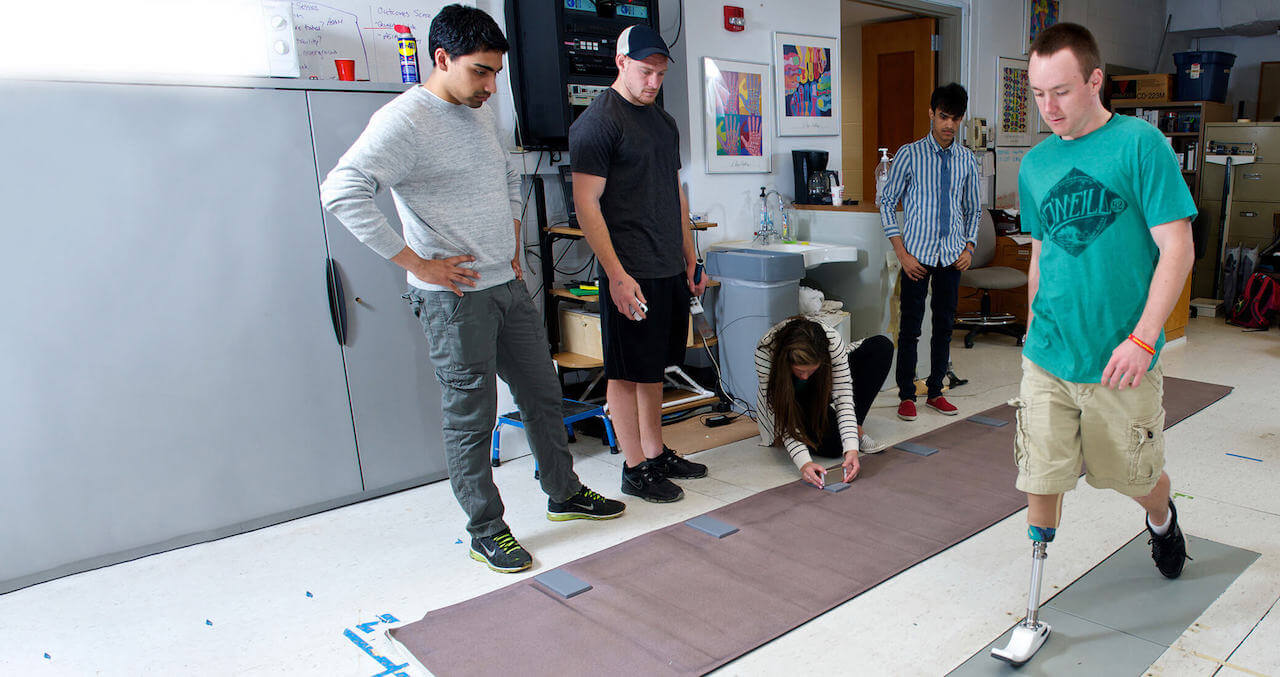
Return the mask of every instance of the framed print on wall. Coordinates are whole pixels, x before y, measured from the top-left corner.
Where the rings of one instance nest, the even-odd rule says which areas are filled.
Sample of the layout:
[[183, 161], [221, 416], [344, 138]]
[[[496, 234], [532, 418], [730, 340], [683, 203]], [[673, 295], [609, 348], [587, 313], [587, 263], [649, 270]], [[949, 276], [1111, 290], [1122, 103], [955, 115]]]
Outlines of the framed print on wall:
[[1029, 55], [1030, 46], [1041, 31], [1059, 22], [1060, 15], [1060, 0], [1026, 0], [1025, 17], [1025, 43], [1023, 47], [1023, 53]]
[[1019, 147], [1032, 145], [1039, 130], [1039, 115], [1030, 91], [1028, 80], [1028, 60], [998, 57], [996, 83], [996, 146]]
[[765, 64], [703, 57], [704, 101], [704, 140], [706, 167], [707, 173], [746, 173], [771, 171], [771, 121], [772, 106], [763, 100], [765, 93], [769, 91], [769, 66]]
[[839, 96], [840, 76], [839, 42], [837, 38], [775, 32], [773, 52], [774, 62], [774, 80], [777, 91], [778, 136], [807, 136], [838, 135], [840, 131]]

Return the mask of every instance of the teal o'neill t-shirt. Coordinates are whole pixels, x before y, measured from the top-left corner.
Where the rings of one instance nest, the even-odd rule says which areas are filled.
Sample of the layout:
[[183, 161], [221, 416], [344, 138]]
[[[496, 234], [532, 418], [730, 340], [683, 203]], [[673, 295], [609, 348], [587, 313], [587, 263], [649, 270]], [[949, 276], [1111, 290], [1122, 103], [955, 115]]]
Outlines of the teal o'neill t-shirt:
[[[1024, 231], [1041, 241], [1038, 290], [1032, 302], [1033, 318], [1023, 353], [1028, 359], [1063, 380], [1080, 383], [1098, 383], [1113, 351], [1137, 325], [1145, 306], [1159, 251], [1148, 229], [1197, 214], [1196, 208], [1169, 143], [1155, 127], [1134, 117], [1114, 115], [1103, 127], [1073, 141], [1051, 136], [1026, 153], [1019, 171], [1020, 211]], [[1156, 360], [1164, 343], [1163, 330], [1156, 344]]]

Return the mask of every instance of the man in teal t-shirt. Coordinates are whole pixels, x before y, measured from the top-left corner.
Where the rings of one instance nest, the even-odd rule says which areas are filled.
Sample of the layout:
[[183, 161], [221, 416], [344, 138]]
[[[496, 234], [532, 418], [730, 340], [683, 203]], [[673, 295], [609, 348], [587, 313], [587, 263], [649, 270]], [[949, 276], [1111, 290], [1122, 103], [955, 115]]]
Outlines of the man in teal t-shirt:
[[1155, 565], [1166, 578], [1179, 577], [1186, 559], [1185, 543], [1170, 496], [1170, 479], [1164, 471], [1162, 376], [1158, 355], [1164, 341], [1162, 328], [1182, 290], [1194, 258], [1189, 220], [1197, 211], [1170, 146], [1161, 133], [1145, 121], [1113, 114], [1100, 103], [1101, 59], [1094, 37], [1082, 26], [1062, 22], [1040, 33], [1030, 51], [1029, 81], [1043, 119], [1055, 133], [1026, 154], [1019, 171], [1020, 211], [1024, 229], [1033, 236], [1028, 286], [1031, 303], [1015, 438], [1018, 488], [1028, 494], [1028, 532], [1033, 542], [1033, 600], [1009, 647], [992, 651], [996, 657], [1014, 663], [1026, 661], [1046, 638], [1050, 628], [1036, 619], [1038, 582], [1046, 548], [1060, 520], [1062, 494], [1076, 486], [1083, 462], [1091, 486], [1113, 489], [1133, 498], [1145, 509]]

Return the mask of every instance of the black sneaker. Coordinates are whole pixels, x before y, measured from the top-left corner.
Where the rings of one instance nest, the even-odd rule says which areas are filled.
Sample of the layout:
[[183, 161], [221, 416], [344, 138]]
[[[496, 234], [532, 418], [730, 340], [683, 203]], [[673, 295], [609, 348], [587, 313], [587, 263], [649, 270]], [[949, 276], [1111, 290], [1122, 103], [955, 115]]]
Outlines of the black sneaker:
[[580, 491], [562, 503], [549, 499], [547, 511], [547, 519], [554, 521], [565, 521], [577, 519], [606, 520], [621, 516], [625, 509], [625, 504], [619, 501], [606, 498], [584, 486]]
[[625, 494], [638, 497], [650, 502], [665, 503], [674, 502], [683, 498], [683, 490], [664, 475], [654, 460], [646, 460], [634, 468], [623, 466], [621, 491]]
[[694, 479], [706, 477], [708, 468], [704, 465], [690, 461], [680, 456], [664, 445], [662, 455], [651, 460], [665, 477], [675, 479]]
[[1174, 579], [1180, 576], [1186, 560], [1191, 559], [1186, 553], [1186, 542], [1177, 521], [1177, 514], [1172, 500], [1169, 500], [1169, 508], [1171, 517], [1169, 530], [1162, 536], [1156, 536], [1148, 522], [1147, 527], [1150, 536], [1148, 543], [1152, 548], [1152, 557], [1160, 573], [1167, 578]]
[[490, 537], [471, 538], [470, 555], [472, 559], [485, 563], [491, 570], [502, 573], [513, 573], [530, 568], [532, 564], [531, 556], [514, 538], [508, 530]]

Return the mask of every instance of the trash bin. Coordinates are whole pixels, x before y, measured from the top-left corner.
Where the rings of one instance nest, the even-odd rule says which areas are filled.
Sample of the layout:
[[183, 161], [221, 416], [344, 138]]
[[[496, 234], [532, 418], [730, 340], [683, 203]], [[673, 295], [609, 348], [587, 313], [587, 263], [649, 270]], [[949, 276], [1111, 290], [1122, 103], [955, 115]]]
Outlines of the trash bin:
[[1234, 54], [1218, 51], [1189, 51], [1173, 53], [1177, 74], [1176, 101], [1207, 101], [1226, 102], [1230, 71], [1236, 58]]
[[[757, 377], [755, 373], [754, 352], [759, 340], [771, 326], [799, 312], [799, 282], [804, 276], [804, 260], [802, 254], [748, 249], [713, 250], [707, 254], [707, 272], [721, 283], [715, 304], [715, 323], [721, 374], [725, 391], [732, 396], [740, 398], [754, 408], [756, 404]], [[742, 410], [742, 403], [735, 402], [735, 409]]]

